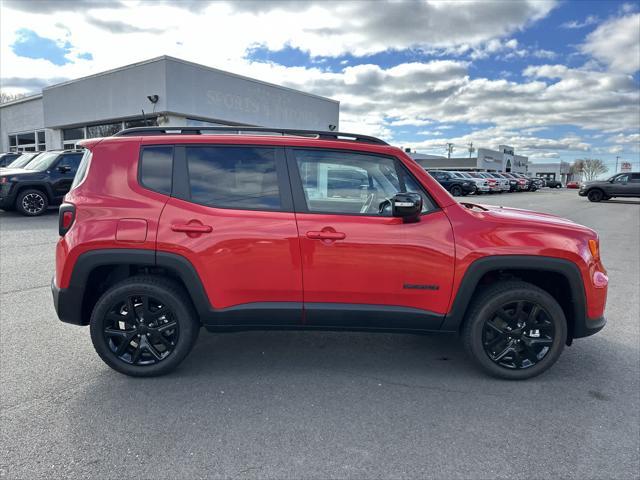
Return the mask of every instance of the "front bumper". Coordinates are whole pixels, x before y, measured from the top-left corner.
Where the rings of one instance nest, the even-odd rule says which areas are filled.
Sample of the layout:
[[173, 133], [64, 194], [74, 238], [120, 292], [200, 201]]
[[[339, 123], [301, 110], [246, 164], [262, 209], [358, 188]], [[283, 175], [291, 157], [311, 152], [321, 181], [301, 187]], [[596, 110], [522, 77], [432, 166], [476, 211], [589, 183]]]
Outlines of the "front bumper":
[[65, 289], [60, 289], [55, 283], [55, 276], [51, 282], [51, 287], [54, 306], [58, 318], [63, 322], [78, 325], [87, 325], [88, 321], [84, 323], [82, 316], [82, 306], [81, 301], [82, 297], [81, 292], [76, 292], [72, 287]]
[[588, 193], [587, 190], [581, 189], [578, 191], [578, 195], [584, 197], [585, 195], [586, 197]]

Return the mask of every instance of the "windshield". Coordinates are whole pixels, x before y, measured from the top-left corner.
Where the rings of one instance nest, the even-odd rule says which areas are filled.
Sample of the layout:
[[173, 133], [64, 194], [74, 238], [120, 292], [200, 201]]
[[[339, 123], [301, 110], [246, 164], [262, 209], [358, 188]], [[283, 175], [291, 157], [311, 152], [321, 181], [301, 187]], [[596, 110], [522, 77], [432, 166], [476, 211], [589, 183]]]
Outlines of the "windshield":
[[60, 154], [57, 152], [45, 152], [30, 162], [24, 167], [26, 170], [39, 171], [43, 171], [49, 168], [51, 165]]
[[39, 154], [35, 153], [25, 153], [18, 157], [11, 163], [6, 167], [9, 168], [22, 168], [27, 164], [37, 155]]

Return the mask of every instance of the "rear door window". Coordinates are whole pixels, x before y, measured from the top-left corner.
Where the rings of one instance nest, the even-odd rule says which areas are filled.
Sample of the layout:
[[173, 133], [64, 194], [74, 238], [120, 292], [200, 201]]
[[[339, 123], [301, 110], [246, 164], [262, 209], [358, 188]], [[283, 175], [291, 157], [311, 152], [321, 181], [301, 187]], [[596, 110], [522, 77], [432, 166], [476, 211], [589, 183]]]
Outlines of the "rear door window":
[[[195, 146], [186, 148], [186, 156], [191, 202], [214, 207], [247, 210], [282, 210], [282, 204], [276, 159], [276, 149], [268, 147]], [[357, 182], [357, 177], [348, 180], [353, 183]]]

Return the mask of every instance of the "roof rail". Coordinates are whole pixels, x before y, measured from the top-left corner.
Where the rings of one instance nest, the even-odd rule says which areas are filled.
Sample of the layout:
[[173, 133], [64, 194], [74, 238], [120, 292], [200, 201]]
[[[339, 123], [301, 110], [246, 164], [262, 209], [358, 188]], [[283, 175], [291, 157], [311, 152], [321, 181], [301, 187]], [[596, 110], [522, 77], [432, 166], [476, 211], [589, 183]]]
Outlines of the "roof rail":
[[378, 138], [370, 136], [364, 135], [340, 132], [309, 130], [287, 129], [260, 127], [230, 126], [200, 127], [138, 127], [125, 129], [112, 136], [142, 136], [165, 135], [198, 135], [222, 133], [228, 133], [243, 134], [247, 133], [270, 134], [275, 134], [285, 136], [294, 136], [309, 137], [327, 140], [334, 140], [351, 139], [352, 141], [383, 145], [388, 145], [388, 143]]

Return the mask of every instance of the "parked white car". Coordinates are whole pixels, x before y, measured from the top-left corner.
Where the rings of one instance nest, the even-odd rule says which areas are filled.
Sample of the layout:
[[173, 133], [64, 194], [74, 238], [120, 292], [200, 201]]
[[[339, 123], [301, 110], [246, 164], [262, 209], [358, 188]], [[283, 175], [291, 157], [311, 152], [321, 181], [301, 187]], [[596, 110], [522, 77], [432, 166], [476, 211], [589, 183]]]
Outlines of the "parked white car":
[[476, 194], [485, 193], [490, 193], [490, 187], [489, 183], [486, 179], [482, 178], [477, 178], [473, 176], [467, 172], [455, 171], [450, 172], [459, 178], [462, 178], [466, 180], [473, 181], [476, 185], [477, 189], [476, 190]]

